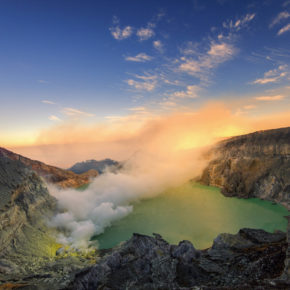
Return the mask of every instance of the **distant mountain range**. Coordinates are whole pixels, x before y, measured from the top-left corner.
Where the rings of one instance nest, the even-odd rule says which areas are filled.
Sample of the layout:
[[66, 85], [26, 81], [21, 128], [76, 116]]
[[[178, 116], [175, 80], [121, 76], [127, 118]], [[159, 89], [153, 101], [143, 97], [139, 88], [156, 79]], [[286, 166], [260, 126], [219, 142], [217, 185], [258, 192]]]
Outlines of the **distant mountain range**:
[[81, 162], [79, 162], [75, 164], [71, 167], [68, 170], [73, 172], [77, 174], [81, 174], [86, 172], [90, 170], [95, 170], [100, 174], [104, 173], [105, 170], [109, 170], [114, 172], [119, 169], [122, 166], [120, 162], [107, 158], [108, 159], [100, 160], [101, 161], [93, 160], [94, 159]]

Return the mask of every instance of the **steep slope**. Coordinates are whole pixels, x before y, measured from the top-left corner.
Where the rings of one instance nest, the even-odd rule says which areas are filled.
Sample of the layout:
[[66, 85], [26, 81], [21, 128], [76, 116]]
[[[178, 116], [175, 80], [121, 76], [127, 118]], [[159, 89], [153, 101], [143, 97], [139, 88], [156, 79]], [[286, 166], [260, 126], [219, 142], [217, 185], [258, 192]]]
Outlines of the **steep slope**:
[[224, 195], [245, 198], [256, 197], [281, 203], [290, 210], [290, 127], [279, 129], [255, 132], [255, 133], [234, 137], [221, 142], [212, 150], [211, 155], [214, 157], [202, 174], [201, 180], [204, 184], [216, 186], [221, 188]]
[[54, 198], [50, 196], [44, 184], [34, 171], [30, 170], [19, 161], [11, 160], [5, 157], [0, 157], [0, 227], [1, 231], [0, 238], [0, 275], [7, 276], [10, 272], [14, 274], [24, 270], [19, 268], [20, 260], [25, 257], [48, 257], [52, 254], [50, 252], [55, 244], [55, 240], [49, 235], [49, 231], [45, 223], [44, 216], [48, 217], [53, 214], [56, 206], [56, 202]]
[[56, 167], [48, 165], [39, 161], [32, 160], [10, 151], [6, 149], [0, 147], [0, 157], [4, 157], [8, 158], [12, 160], [17, 160], [33, 170], [40, 176], [44, 178], [48, 182], [53, 183], [60, 187], [64, 188], [71, 187], [78, 187], [85, 184], [89, 182], [91, 178], [98, 176], [98, 171], [90, 171], [86, 173], [80, 175], [73, 172]]
[[32, 289], [60, 289], [70, 281], [72, 273], [86, 267], [90, 263], [90, 259], [85, 259], [81, 254], [73, 253], [74, 256], [69, 255], [65, 256], [57, 255], [57, 251], [62, 245], [58, 244], [55, 238], [56, 234], [55, 230], [48, 227], [47, 222], [50, 217], [55, 214], [56, 208], [56, 200], [49, 194], [45, 184], [41, 178], [33, 171], [18, 160], [12, 160], [6, 157], [0, 156], [0, 289], [13, 289], [19, 286], [34, 285]]
[[99, 161], [95, 160], [89, 160], [82, 162], [78, 162], [68, 169], [69, 170], [75, 173], [80, 174], [84, 173], [90, 170], [95, 170], [100, 174], [102, 174], [107, 168], [111, 170], [117, 170], [120, 165], [120, 163], [111, 159], [107, 159], [109, 158], [102, 160]]

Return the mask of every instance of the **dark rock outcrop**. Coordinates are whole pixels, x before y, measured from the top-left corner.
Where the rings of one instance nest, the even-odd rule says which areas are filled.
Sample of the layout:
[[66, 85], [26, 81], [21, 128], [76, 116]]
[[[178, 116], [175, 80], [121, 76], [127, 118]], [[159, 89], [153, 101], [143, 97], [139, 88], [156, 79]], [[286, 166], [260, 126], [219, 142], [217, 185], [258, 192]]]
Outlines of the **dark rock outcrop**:
[[205, 184], [220, 187], [224, 195], [245, 198], [255, 197], [272, 201], [279, 203], [290, 209], [290, 127], [279, 129], [255, 132], [255, 133], [235, 137], [219, 142], [210, 154], [214, 157], [202, 174], [201, 181]]
[[279, 232], [271, 234], [261, 230], [241, 229], [237, 235], [225, 234], [220, 234], [215, 240], [212, 247], [202, 251], [196, 250], [189, 241], [183, 241], [176, 245], [170, 245], [158, 235], [152, 237], [136, 234], [128, 241], [115, 249], [109, 254], [104, 256], [97, 264], [78, 273], [73, 282], [65, 289], [76, 289], [80, 290], [87, 289], [193, 289], [193, 287], [202, 287], [202, 289], [214, 289], [221, 287], [240, 289], [253, 289], [257, 286], [268, 289], [285, 289], [290, 286], [287, 281], [275, 280], [283, 272], [285, 255], [287, 246], [285, 233]]
[[5, 157], [9, 159], [19, 161], [29, 168], [36, 172], [40, 176], [44, 178], [47, 182], [52, 183], [58, 186], [63, 188], [72, 187], [79, 187], [85, 184], [89, 183], [91, 178], [98, 176], [98, 172], [94, 170], [90, 170], [89, 172], [85, 172], [82, 174], [77, 174], [71, 171], [48, 165], [40, 161], [32, 160], [28, 158], [12, 152], [6, 149], [0, 147], [0, 157]]

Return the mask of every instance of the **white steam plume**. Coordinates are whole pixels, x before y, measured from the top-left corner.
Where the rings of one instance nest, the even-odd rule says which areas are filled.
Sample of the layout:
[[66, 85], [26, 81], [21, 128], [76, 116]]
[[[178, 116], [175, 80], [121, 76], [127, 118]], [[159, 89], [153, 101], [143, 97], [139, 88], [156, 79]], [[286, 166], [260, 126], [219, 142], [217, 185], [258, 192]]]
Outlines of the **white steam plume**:
[[112, 222], [122, 218], [130, 213], [133, 209], [132, 202], [140, 199], [152, 197], [160, 193], [166, 188], [176, 186], [188, 180], [200, 171], [203, 163], [198, 157], [200, 152], [199, 150], [168, 152], [162, 156], [160, 151], [157, 155], [148, 153], [144, 154], [138, 153], [132, 159], [127, 162], [126, 168], [116, 174], [115, 173], [107, 172], [95, 178], [86, 190], [80, 191], [73, 189], [67, 189], [63, 190], [52, 186], [49, 187], [51, 194], [57, 198], [60, 211], [52, 220], [50, 224], [55, 227], [63, 231], [59, 238], [59, 242], [70, 245], [75, 248], [85, 248], [89, 246], [91, 237], [104, 232], [105, 228], [110, 226]]

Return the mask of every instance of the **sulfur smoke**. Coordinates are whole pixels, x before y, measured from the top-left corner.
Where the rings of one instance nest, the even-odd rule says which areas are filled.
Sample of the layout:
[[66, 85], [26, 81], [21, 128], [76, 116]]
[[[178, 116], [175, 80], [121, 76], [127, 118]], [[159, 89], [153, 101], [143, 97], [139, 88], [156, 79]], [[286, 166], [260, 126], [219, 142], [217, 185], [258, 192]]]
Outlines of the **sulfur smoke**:
[[[58, 238], [61, 243], [70, 245], [76, 248], [85, 248], [89, 246], [91, 237], [100, 234], [115, 221], [124, 217], [134, 210], [134, 202], [144, 199], [153, 197], [161, 193], [166, 189], [178, 186], [199, 175], [208, 161], [203, 158], [203, 153], [212, 144], [224, 136], [231, 136], [249, 132], [254, 130], [257, 123], [238, 116], [234, 116], [223, 106], [214, 104], [195, 112], [174, 114], [167, 116], [148, 120], [138, 127], [131, 126], [127, 121], [113, 129], [106, 129], [98, 127], [75, 127], [71, 124], [63, 125], [43, 134], [48, 141], [62, 137], [74, 143], [78, 138], [86, 141], [91, 147], [79, 147], [77, 143], [74, 148], [80, 148], [81, 156], [88, 159], [96, 158], [93, 153], [103, 152], [100, 157], [119, 157], [127, 160], [123, 169], [117, 173], [107, 172], [94, 179], [86, 190], [80, 191], [73, 189], [63, 190], [50, 186], [50, 193], [57, 198], [60, 212], [51, 220], [51, 225], [60, 229], [62, 233]], [[76, 156], [72, 151], [63, 152], [63, 156], [69, 157]], [[108, 148], [117, 155], [109, 155]], [[284, 121], [289, 122], [289, 116]]]
[[177, 186], [193, 177], [193, 173], [198, 172], [203, 165], [203, 161], [198, 158], [196, 150], [183, 154], [172, 154], [169, 158], [154, 156], [148, 154], [138, 153], [130, 160], [126, 163], [125, 167], [119, 173], [113, 173], [108, 171], [94, 179], [86, 190], [80, 191], [73, 189], [68, 189], [62, 190], [50, 185], [49, 188], [51, 194], [57, 198], [60, 212], [50, 222], [51, 226], [57, 227], [62, 232], [58, 238], [60, 243], [70, 245], [75, 248], [87, 248], [90, 244], [90, 238], [94, 235], [100, 234], [115, 221], [124, 217], [133, 211], [133, 203], [139, 200], [147, 198], [151, 198], [159, 194], [166, 188]]

